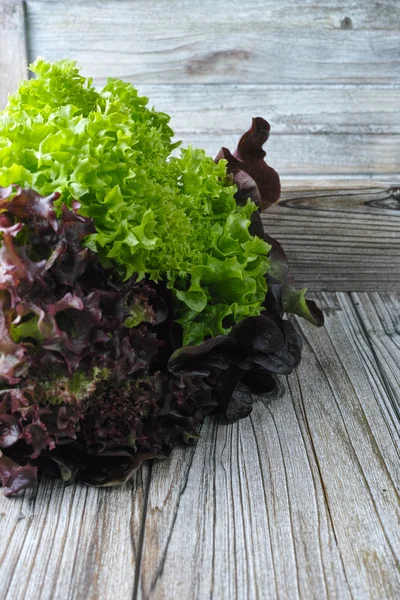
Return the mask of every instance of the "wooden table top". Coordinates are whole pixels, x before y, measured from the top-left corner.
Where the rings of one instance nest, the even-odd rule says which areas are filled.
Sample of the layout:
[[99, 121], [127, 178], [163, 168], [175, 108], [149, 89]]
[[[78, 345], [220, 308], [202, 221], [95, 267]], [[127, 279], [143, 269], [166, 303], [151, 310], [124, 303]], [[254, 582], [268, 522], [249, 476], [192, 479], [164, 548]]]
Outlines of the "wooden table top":
[[399, 254], [400, 210], [397, 187], [336, 182], [318, 187], [287, 185], [282, 202], [264, 217], [270, 233], [278, 236], [287, 250], [298, 283], [308, 282], [327, 319], [324, 329], [317, 329], [303, 321], [295, 320], [304, 340], [303, 360], [295, 373], [281, 380], [281, 392], [273, 401], [258, 403], [249, 418], [231, 425], [214, 416], [206, 420], [197, 446], [176, 449], [169, 460], [145, 465], [125, 487], [99, 490], [80, 485], [65, 487], [58, 481], [44, 479], [36, 490], [11, 500], [0, 496], [0, 597], [5, 600], [137, 599], [251, 599], [398, 598], [400, 594], [399, 558], [400, 554], [399, 502], [400, 464], [400, 265]]

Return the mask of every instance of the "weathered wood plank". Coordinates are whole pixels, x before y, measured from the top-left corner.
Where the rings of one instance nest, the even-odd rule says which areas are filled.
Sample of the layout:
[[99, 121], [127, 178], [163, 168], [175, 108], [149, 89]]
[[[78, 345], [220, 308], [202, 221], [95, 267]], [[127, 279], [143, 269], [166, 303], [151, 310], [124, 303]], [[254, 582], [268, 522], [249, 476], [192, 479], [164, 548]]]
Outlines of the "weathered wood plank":
[[[365, 326], [353, 313], [346, 294], [325, 294], [322, 298], [327, 317], [325, 330], [316, 330], [307, 324], [299, 324], [305, 339], [303, 360], [297, 372], [287, 379], [287, 393], [267, 404], [257, 404], [250, 418], [237, 424], [225, 426], [210, 420], [203, 428], [201, 441], [193, 451], [176, 451], [171, 461], [154, 465], [148, 503], [139, 597], [154, 600], [174, 597], [251, 598], [396, 598], [400, 587], [399, 559], [400, 555], [399, 504], [397, 487], [400, 482], [398, 455], [399, 435], [388, 427], [383, 411], [388, 399], [382, 393], [382, 383], [376, 367], [355, 342], [365, 336]], [[393, 367], [397, 378], [400, 374], [398, 361]], [[384, 338], [382, 323], [376, 334]], [[400, 312], [395, 312], [392, 322], [398, 322]]]
[[249, 5], [238, 0], [205, 0], [201, 2], [186, 0], [176, 3], [165, 0], [152, 0], [146, 4], [124, 0], [119, 2], [75, 0], [69, 1], [27, 0], [30, 37], [30, 58], [42, 53], [51, 59], [75, 56], [97, 80], [111, 74], [125, 79], [131, 77], [138, 83], [191, 83], [206, 82], [241, 83], [365, 82], [398, 83], [400, 52], [398, 37], [400, 19], [398, 3], [394, 0], [386, 0], [380, 3], [368, 2], [346, 6], [339, 0], [317, 3], [312, 0], [300, 3], [290, 0], [277, 3], [272, 0], [255, 0]]
[[[276, 135], [272, 133], [266, 147], [267, 151], [267, 160], [282, 176], [290, 177], [294, 175], [311, 176], [322, 174], [327, 178], [344, 175], [362, 174], [365, 176], [374, 175], [378, 177], [383, 174], [390, 175], [397, 181], [400, 177], [400, 135], [391, 135], [319, 134], [292, 134]], [[208, 154], [214, 157], [222, 145], [230, 149], [236, 147], [240, 134], [212, 135], [206, 132], [181, 135], [185, 145], [191, 144], [197, 147], [204, 148]], [[251, 121], [251, 116], [262, 116], [251, 113], [250, 120], [247, 112], [247, 124], [243, 131], [247, 130]], [[265, 110], [264, 115], [268, 116]]]
[[367, 188], [362, 184], [353, 183], [348, 190], [346, 182], [332, 182], [323, 189], [311, 190], [307, 187], [294, 189], [288, 186], [287, 192], [283, 183], [282, 201], [263, 215], [264, 225], [269, 234], [281, 242], [288, 256], [292, 272], [299, 287], [307, 286], [310, 290], [353, 291], [400, 291], [400, 187], [375, 184]]
[[[190, 141], [190, 135], [197, 134], [224, 142], [224, 136], [235, 135], [239, 136], [247, 129], [252, 116], [263, 116], [269, 120], [272, 126], [272, 137], [281, 134], [400, 134], [400, 85], [289, 85], [213, 84], [204, 85], [194, 84], [158, 85], [142, 83], [138, 87], [140, 93], [148, 97], [152, 106], [171, 115], [171, 125], [179, 139], [183, 137], [186, 141]], [[135, 86], [135, 81], [131, 77], [131, 81]]]
[[0, 537], [1, 541], [0, 558], [0, 597], [6, 600], [60, 600], [81, 599], [106, 600], [113, 598], [132, 598], [134, 587], [136, 560], [140, 552], [140, 535], [147, 471], [146, 467], [127, 486], [120, 488], [96, 489], [80, 485], [67, 488], [57, 481], [43, 480], [36, 491], [19, 498], [7, 499], [0, 493]]
[[171, 125], [175, 132], [176, 139], [182, 140], [184, 146], [191, 144], [204, 149], [214, 157], [222, 145], [234, 149], [241, 134], [248, 129], [252, 116], [260, 115], [266, 117], [272, 125], [272, 133], [267, 146], [268, 159], [283, 176], [325, 174], [325, 177], [340, 174], [359, 174], [380, 176], [391, 173], [400, 180], [400, 138], [398, 124], [400, 120], [400, 104], [397, 99], [400, 91], [399, 87], [377, 86], [290, 86], [240, 85], [150, 85], [142, 84], [139, 91], [149, 97], [151, 105], [171, 115]]
[[[258, 406], [248, 421], [229, 427], [220, 422], [209, 421], [202, 431], [203, 438], [191, 459], [182, 451], [177, 451], [169, 465], [154, 467], [147, 518], [139, 597], [161, 599], [180, 596], [194, 598], [298, 598], [300, 588], [304, 591], [314, 589], [313, 595], [304, 597], [324, 597], [325, 580], [345, 598], [349, 597], [339, 554], [335, 546], [320, 487], [313, 493], [313, 476], [293, 409], [285, 400], [277, 420], [279, 425], [266, 407]], [[301, 500], [306, 502], [297, 522], [293, 523], [292, 506], [294, 501], [288, 490], [289, 484], [293, 495], [301, 481], [300, 491], [308, 488]], [[321, 562], [319, 536], [332, 551], [325, 567]], [[285, 429], [290, 432], [291, 448], [282, 450], [281, 438]], [[286, 474], [289, 453], [296, 466], [295, 473]], [[185, 566], [177, 573], [172, 571], [172, 563]], [[299, 537], [295, 545], [293, 538], [294, 534]]]
[[16, 91], [19, 81], [27, 76], [27, 57], [25, 35], [25, 17], [23, 7], [23, 2], [19, 0], [2, 0], [0, 3], [0, 37], [1, 41], [0, 48], [0, 111], [4, 108], [7, 102], [7, 95]]

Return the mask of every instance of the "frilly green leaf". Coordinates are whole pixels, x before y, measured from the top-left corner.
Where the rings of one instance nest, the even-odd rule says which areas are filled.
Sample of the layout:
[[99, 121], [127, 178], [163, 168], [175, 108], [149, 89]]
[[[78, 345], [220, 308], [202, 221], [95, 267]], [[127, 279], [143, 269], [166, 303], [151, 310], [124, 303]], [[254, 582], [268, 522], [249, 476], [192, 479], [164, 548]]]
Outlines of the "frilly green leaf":
[[201, 339], [205, 335], [215, 335], [230, 328], [223, 327], [220, 315], [231, 316], [234, 322], [246, 316], [259, 314], [266, 288], [263, 276], [268, 267], [268, 244], [249, 233], [251, 216], [256, 208], [252, 202], [237, 207], [235, 198], [236, 186], [230, 184], [226, 176], [226, 161], [222, 160], [217, 164], [201, 150], [190, 148], [182, 150], [179, 156], [170, 155], [177, 144], [173, 142], [168, 115], [148, 108], [147, 98], [141, 97], [132, 85], [112, 78], [101, 91], [96, 91], [92, 82], [81, 75], [74, 61], [62, 61], [52, 64], [39, 57], [31, 67], [37, 78], [23, 82], [0, 117], [0, 185], [16, 184], [32, 187], [43, 196], [60, 191], [61, 199], [54, 204], [59, 209], [62, 201], [71, 207], [74, 199], [79, 199], [81, 215], [94, 219], [96, 231], [85, 240], [87, 247], [96, 252], [103, 267], [116, 266], [123, 278], [127, 279], [136, 274], [138, 281], [146, 276], [154, 281], [165, 280], [175, 295], [178, 318], [184, 329], [184, 339]]

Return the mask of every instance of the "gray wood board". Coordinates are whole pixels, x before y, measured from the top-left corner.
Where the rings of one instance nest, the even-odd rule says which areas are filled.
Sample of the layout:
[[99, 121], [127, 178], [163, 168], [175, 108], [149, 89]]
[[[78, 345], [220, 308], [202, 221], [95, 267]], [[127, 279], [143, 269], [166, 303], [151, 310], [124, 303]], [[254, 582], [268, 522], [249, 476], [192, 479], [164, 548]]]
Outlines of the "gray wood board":
[[16, 91], [19, 81], [26, 77], [27, 72], [26, 68], [27, 64], [27, 60], [25, 34], [25, 24], [23, 4], [20, 0], [2, 0], [0, 3], [0, 37], [1, 41], [0, 46], [0, 110], [6, 105], [8, 94]]
[[400, 179], [400, 117], [399, 86], [315, 85], [302, 86], [233, 84], [183, 85], [156, 85], [143, 83], [139, 85], [139, 92], [147, 96], [150, 105], [171, 115], [171, 124], [177, 140], [181, 140], [184, 146], [191, 144], [204, 149], [213, 157], [222, 146], [234, 149], [240, 137], [249, 127], [253, 116], [263, 116], [271, 123], [271, 135], [266, 147], [269, 162], [284, 176], [315, 176], [324, 172], [325, 176], [362, 174], [378, 177], [392, 173]]
[[252, 116], [264, 116], [272, 125], [271, 135], [284, 134], [400, 134], [400, 110], [399, 103], [400, 83], [396, 85], [288, 85], [223, 84], [159, 85], [142, 83], [138, 85], [139, 92], [149, 98], [149, 104], [171, 115], [171, 124], [181, 135], [200, 134], [207, 136], [221, 136], [239, 134], [247, 129]]
[[368, 188], [362, 183], [331, 182], [323, 188], [310, 189], [307, 183], [302, 189], [298, 184], [293, 188], [284, 182], [281, 202], [262, 214], [266, 231], [280, 241], [288, 257], [291, 270], [298, 287], [308, 287], [310, 291], [319, 290], [344, 291], [400, 291], [400, 186], [389, 187], [384, 184], [370, 184]]
[[[341, 134], [290, 134], [274, 135], [273, 130], [265, 147], [267, 152], [267, 160], [282, 176], [289, 177], [300, 175], [308, 177], [324, 174], [325, 178], [359, 175], [368, 176], [372, 175], [378, 179], [382, 175], [389, 175], [396, 179], [400, 179], [400, 135], [391, 135], [375, 134], [371, 135]], [[222, 135], [218, 134], [210, 135], [206, 132], [186, 134], [178, 137], [183, 140], [185, 145], [191, 144], [196, 147], [203, 148], [213, 157], [222, 146], [232, 149], [236, 148], [240, 135], [251, 126], [251, 116], [263, 116], [252, 113], [246, 115], [246, 127], [236, 134]]]
[[159, 600], [172, 598], [271, 599], [279, 598], [396, 599], [400, 592], [399, 464], [400, 296], [395, 294], [327, 293], [317, 295], [327, 317], [324, 330], [296, 320], [304, 340], [303, 361], [295, 373], [282, 381], [284, 388], [274, 400], [257, 403], [250, 417], [232, 426], [215, 417], [208, 419], [202, 429], [202, 437], [196, 447], [175, 450], [170, 459], [144, 468], [127, 488], [98, 490], [78, 486], [66, 489], [48, 480], [35, 492], [13, 500], [0, 498], [0, 528], [1, 550], [0, 595], [5, 599], [47, 600], [129, 598]]
[[222, 146], [234, 149], [240, 137], [250, 126], [252, 116], [264, 116], [271, 123], [271, 136], [266, 146], [268, 161], [284, 176], [309, 176], [324, 173], [324, 177], [360, 174], [377, 177], [390, 174], [400, 179], [400, 103], [398, 99], [400, 88], [396, 86], [315, 86], [287, 86], [211, 84], [207, 85], [157, 85], [141, 84], [138, 91], [148, 97], [150, 105], [171, 115], [171, 126], [175, 133], [175, 138], [182, 141], [183, 147], [191, 144], [205, 149], [208, 154], [214, 157]]
[[[400, 554], [399, 501], [397, 488], [400, 480], [399, 459], [399, 422], [387, 422], [393, 408], [379, 367], [374, 358], [374, 343], [367, 333], [372, 328], [384, 348], [387, 342], [397, 360], [393, 361], [391, 375], [395, 386], [400, 376], [399, 299], [394, 296], [379, 297], [379, 301], [391, 315], [391, 330], [368, 295], [325, 294], [319, 297], [327, 316], [325, 330], [318, 330], [298, 322], [305, 341], [303, 361], [297, 371], [285, 381], [286, 393], [270, 402], [256, 405], [250, 418], [231, 426], [210, 419], [202, 430], [202, 439], [194, 451], [177, 451], [169, 462], [154, 465], [148, 501], [139, 593], [141, 599], [194, 598], [339, 598], [397, 598], [400, 591], [399, 558]], [[363, 323], [354, 307], [357, 302], [368, 315]], [[399, 388], [397, 384], [395, 399], [400, 402]]]
[[148, 467], [144, 467], [126, 486], [119, 488], [96, 489], [81, 485], [66, 487], [59, 481], [48, 480], [42, 481], [37, 489], [18, 498], [7, 499], [0, 495], [0, 597], [4, 600], [45, 600], [130, 599], [134, 588], [137, 558], [140, 554], [142, 520]]
[[133, 79], [138, 83], [265, 83], [398, 83], [400, 60], [399, 32], [400, 8], [396, 0], [345, 4], [340, 0], [320, 2], [288, 0], [278, 3], [273, 0], [254, 0], [251, 4], [236, 0], [212, 0], [171, 2], [167, 0], [133, 1], [77, 0], [27, 0], [30, 56], [44, 54], [51, 58], [78, 57], [88, 73], [98, 79], [110, 75]]
[[138, 85], [139, 92], [149, 98], [149, 104], [171, 115], [171, 126], [181, 135], [199, 134], [212, 137], [241, 133], [245, 131], [252, 116], [263, 116], [272, 123], [272, 134], [400, 134], [399, 118], [400, 114], [399, 101], [400, 85], [291, 85], [219, 84], [166, 84], [160, 85], [143, 83]]

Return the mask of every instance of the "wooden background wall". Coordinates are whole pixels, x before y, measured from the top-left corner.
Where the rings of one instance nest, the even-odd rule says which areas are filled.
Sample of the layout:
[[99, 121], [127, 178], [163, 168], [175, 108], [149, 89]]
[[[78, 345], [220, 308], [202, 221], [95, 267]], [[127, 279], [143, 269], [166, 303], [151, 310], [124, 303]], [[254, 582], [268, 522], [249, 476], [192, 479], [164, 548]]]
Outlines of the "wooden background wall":
[[0, 102], [4, 106], [7, 93], [14, 91], [26, 65], [26, 56], [31, 61], [41, 54], [51, 60], [69, 57], [77, 60], [87, 75], [91, 74], [100, 86], [108, 76], [117, 76], [133, 82], [157, 108], [170, 113], [178, 139], [204, 147], [213, 155], [223, 145], [233, 148], [241, 132], [247, 128], [253, 115], [265, 116], [271, 123], [273, 134], [268, 144], [269, 162], [286, 178], [372, 178], [394, 182], [400, 178], [400, 1], [392, 0], [346, 2], [342, 0], [254, 0], [248, 3], [240, 0], [37, 0], [2, 0], [0, 4]]

